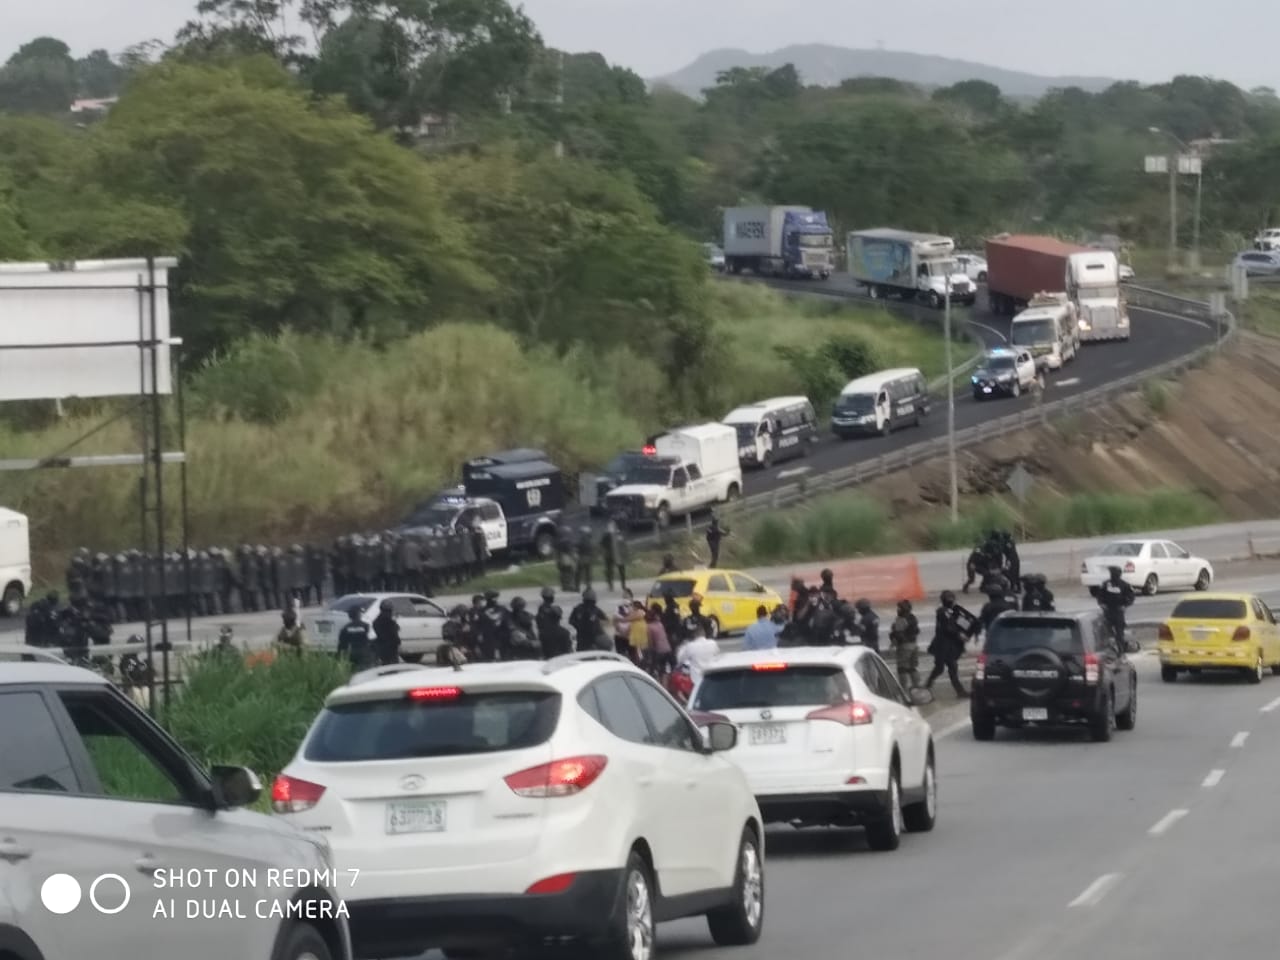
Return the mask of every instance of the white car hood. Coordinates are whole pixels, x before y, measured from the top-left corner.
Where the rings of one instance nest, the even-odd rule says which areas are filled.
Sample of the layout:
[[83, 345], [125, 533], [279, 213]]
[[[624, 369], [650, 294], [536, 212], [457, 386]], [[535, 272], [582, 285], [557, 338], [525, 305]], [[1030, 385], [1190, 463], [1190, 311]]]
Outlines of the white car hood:
[[631, 484], [614, 488], [606, 495], [606, 499], [616, 496], [634, 496], [655, 497], [666, 492], [667, 488], [659, 485], [651, 484]]

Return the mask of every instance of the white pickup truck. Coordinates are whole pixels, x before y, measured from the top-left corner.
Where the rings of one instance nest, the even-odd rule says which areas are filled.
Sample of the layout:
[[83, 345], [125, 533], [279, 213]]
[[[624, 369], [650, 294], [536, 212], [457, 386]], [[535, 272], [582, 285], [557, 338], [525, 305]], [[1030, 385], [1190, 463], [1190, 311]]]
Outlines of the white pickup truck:
[[632, 468], [627, 483], [609, 492], [605, 499], [606, 508], [611, 515], [632, 524], [653, 523], [660, 527], [666, 527], [673, 517], [681, 517], [739, 497], [742, 491], [742, 474], [736, 429], [725, 424], [710, 423], [675, 430], [656, 438], [655, 454], [648, 464]]
[[0, 616], [16, 617], [21, 611], [24, 600], [29, 595], [32, 585], [28, 518], [20, 513], [0, 507]]

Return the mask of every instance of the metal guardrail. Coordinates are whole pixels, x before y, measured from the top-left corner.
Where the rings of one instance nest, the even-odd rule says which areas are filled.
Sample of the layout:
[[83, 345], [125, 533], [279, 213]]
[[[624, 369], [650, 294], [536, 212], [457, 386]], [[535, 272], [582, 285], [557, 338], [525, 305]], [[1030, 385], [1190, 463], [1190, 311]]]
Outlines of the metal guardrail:
[[[1173, 376], [1199, 364], [1217, 351], [1236, 334], [1236, 321], [1231, 313], [1216, 318], [1207, 302], [1172, 295], [1149, 288], [1125, 285], [1129, 306], [1161, 311], [1221, 325], [1217, 340], [1184, 356], [1058, 401], [1050, 402], [955, 432], [955, 446], [962, 449], [1024, 429], [1044, 420], [1068, 416], [1094, 407], [1098, 402], [1131, 390], [1150, 379]], [[946, 455], [948, 440], [942, 437], [909, 446], [849, 467], [807, 476], [803, 479], [762, 494], [747, 497], [732, 505], [731, 515], [741, 516], [793, 506], [815, 496], [847, 489], [927, 460]]]

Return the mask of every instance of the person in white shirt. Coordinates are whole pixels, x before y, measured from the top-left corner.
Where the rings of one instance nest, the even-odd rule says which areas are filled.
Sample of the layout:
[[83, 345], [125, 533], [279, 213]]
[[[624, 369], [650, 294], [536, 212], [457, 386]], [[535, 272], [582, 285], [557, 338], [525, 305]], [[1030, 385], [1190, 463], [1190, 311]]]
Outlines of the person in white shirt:
[[693, 628], [692, 637], [680, 647], [677, 656], [677, 667], [687, 667], [691, 682], [696, 686], [700, 681], [705, 669], [720, 653], [719, 645], [715, 640], [707, 637], [704, 629], [700, 625]]

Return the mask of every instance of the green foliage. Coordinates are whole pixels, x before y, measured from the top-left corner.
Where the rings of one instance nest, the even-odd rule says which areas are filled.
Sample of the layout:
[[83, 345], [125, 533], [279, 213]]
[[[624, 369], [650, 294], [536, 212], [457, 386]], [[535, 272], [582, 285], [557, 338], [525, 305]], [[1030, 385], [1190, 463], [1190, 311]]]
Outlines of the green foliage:
[[823, 498], [803, 507], [771, 513], [747, 528], [747, 556], [734, 558], [739, 563], [751, 562], [758, 563], [806, 561], [817, 559], [879, 553], [892, 548], [895, 542], [888, 515], [881, 504], [859, 493], [846, 493]]
[[957, 521], [953, 523], [948, 513], [930, 518], [923, 535], [923, 545], [928, 549], [934, 550], [971, 548], [981, 542], [990, 530], [1017, 530], [1021, 525], [1021, 519], [1015, 509], [1003, 500], [990, 497], [962, 510]]
[[1224, 514], [1212, 499], [1197, 492], [1167, 489], [1151, 491], [1141, 494], [1099, 493], [1078, 494], [1065, 498], [1036, 501], [1030, 509], [1029, 526], [1040, 540], [1076, 536], [1092, 536], [1205, 525], [1219, 522]]
[[1166, 381], [1155, 379], [1150, 379], [1143, 382], [1142, 387], [1142, 394], [1145, 401], [1152, 412], [1158, 416], [1162, 416], [1168, 411], [1173, 399], [1173, 393], [1172, 386]]

